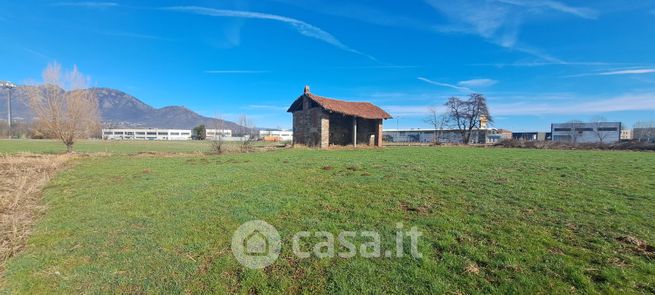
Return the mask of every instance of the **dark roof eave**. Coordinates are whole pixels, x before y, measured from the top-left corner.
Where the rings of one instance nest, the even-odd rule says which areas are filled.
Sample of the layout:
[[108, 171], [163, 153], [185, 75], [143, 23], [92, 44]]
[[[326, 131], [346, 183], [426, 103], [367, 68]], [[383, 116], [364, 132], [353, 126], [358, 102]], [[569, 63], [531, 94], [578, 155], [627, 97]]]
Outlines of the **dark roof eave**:
[[[298, 111], [298, 104], [302, 103], [302, 98], [306, 97], [310, 99], [320, 105], [320, 107], [327, 111], [344, 115], [349, 116], [357, 117], [365, 119], [380, 119], [385, 120], [394, 118], [392, 116], [380, 108], [370, 103], [364, 102], [350, 102], [342, 101], [340, 102], [347, 103], [366, 103], [376, 108], [385, 114], [382, 116], [371, 117], [358, 115], [328, 108], [319, 101], [313, 97], [315, 95], [309, 94], [303, 94], [296, 99], [292, 104], [287, 111], [291, 113]], [[326, 99], [335, 101], [341, 101], [339, 100], [322, 97], [318, 96], [322, 99]]]

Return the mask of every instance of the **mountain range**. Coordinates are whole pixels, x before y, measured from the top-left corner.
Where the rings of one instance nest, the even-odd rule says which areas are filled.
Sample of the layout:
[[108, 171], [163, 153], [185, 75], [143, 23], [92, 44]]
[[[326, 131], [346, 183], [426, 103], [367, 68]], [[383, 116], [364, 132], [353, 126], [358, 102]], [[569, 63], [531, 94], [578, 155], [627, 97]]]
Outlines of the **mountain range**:
[[[244, 128], [233, 122], [203, 116], [183, 106], [168, 106], [160, 108], [155, 108], [145, 103], [137, 98], [119, 90], [108, 88], [93, 88], [97, 96], [103, 126], [114, 128], [125, 127], [175, 129], [190, 129], [203, 123], [208, 128], [214, 128], [229, 129], [235, 132]], [[31, 122], [34, 117], [29, 106], [28, 88], [33, 86], [19, 86], [12, 91], [12, 112], [13, 120], [20, 122]], [[7, 106], [8, 90], [0, 90], [0, 120], [7, 120]]]

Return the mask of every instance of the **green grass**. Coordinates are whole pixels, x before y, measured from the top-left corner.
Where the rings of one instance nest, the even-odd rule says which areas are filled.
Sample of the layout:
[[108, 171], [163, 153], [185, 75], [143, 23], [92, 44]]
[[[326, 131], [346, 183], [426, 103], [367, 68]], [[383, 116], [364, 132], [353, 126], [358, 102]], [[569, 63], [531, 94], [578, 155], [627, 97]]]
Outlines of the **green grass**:
[[[45, 189], [44, 202], [49, 209], [37, 225], [24, 252], [8, 262], [5, 279], [8, 293], [345, 293], [416, 293], [435, 294], [447, 292], [481, 293], [655, 293], [655, 255], [618, 239], [630, 235], [655, 246], [655, 156], [651, 153], [460, 148], [389, 148], [351, 151], [284, 150], [241, 155], [154, 158], [119, 156], [85, 159], [58, 175]], [[343, 230], [378, 230], [383, 238], [383, 249], [392, 248], [396, 222], [418, 227], [424, 234], [418, 247], [424, 258], [330, 259], [300, 259], [292, 255], [290, 236], [301, 230], [339, 232]], [[229, 251], [232, 233], [243, 222], [260, 218], [275, 226], [283, 237], [282, 255], [275, 264], [261, 271], [242, 268]]]
[[[88, 153], [97, 153], [102, 152], [116, 154], [129, 154], [149, 152], [184, 153], [200, 153], [209, 152], [211, 147], [209, 141], [126, 141], [94, 140], [80, 140], [74, 146], [75, 152]], [[65, 153], [66, 149], [64, 145], [59, 141], [53, 140], [32, 140], [28, 139], [12, 140], [0, 139], [0, 154], [14, 154], [23, 152], [52, 154], [61, 153]], [[267, 143], [259, 142], [255, 144], [259, 146], [272, 145], [276, 143]], [[228, 145], [238, 145], [239, 143], [229, 141]]]
[[[90, 153], [96, 153], [101, 152], [123, 154], [127, 154], [143, 152], [175, 152], [182, 153], [205, 152], [209, 150], [209, 143], [202, 141], [116, 141], [94, 140], [80, 140], [74, 146], [75, 152]], [[66, 153], [66, 146], [59, 141], [53, 140], [31, 140], [27, 139], [15, 140], [0, 140], [0, 154], [5, 153], [12, 154], [21, 152], [42, 153], [52, 154], [57, 153]]]

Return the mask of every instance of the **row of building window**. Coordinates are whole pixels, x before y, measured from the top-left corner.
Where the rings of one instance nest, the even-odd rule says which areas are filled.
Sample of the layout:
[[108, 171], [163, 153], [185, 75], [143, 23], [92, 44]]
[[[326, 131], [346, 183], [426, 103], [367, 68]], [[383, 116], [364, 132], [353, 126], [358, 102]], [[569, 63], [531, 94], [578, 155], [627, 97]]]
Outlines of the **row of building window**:
[[[137, 137], [138, 135], [145, 136], [143, 135], [156, 136], [156, 135], [163, 136], [177, 136], [181, 135], [184, 136], [188, 136], [191, 134], [188, 132], [170, 132], [170, 134], [167, 132], [136, 132]], [[135, 132], [123, 132], [117, 131], [115, 132], [107, 131], [102, 134], [107, 135], [126, 135], [131, 136], [135, 135]]]
[[[617, 130], [619, 129], [612, 127], [602, 127], [598, 128], [598, 131], [613, 132], [619, 131]], [[568, 132], [572, 131], [572, 128], [554, 128], [554, 131], [559, 132]], [[592, 128], [575, 128], [575, 131], [580, 132], [590, 131], [594, 131], [594, 129]]]

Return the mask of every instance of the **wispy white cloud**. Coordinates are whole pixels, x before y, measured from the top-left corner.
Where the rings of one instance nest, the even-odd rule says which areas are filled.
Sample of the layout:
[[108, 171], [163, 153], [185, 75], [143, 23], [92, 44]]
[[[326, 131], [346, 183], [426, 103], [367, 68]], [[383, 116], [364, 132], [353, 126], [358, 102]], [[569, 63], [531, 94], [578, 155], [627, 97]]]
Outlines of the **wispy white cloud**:
[[429, 5], [450, 19], [450, 23], [436, 27], [437, 31], [448, 33], [461, 33], [477, 35], [492, 43], [537, 57], [543, 61], [552, 63], [565, 64], [566, 62], [529, 46], [522, 44], [518, 41], [521, 27], [524, 23], [537, 18], [542, 14], [551, 11], [569, 14], [588, 19], [597, 18], [597, 12], [588, 8], [569, 6], [560, 2], [545, 0], [455, 0], [451, 1], [431, 0], [425, 0]]
[[351, 100], [358, 101], [370, 101], [376, 104], [382, 105], [387, 104], [399, 104], [397, 103], [407, 104], [427, 102], [432, 102], [448, 96], [452, 94], [448, 88], [444, 88], [443, 91], [434, 90], [424, 91], [415, 91], [415, 90], [404, 92], [406, 91], [384, 91], [373, 89], [362, 88], [362, 89], [357, 90], [355, 94], [347, 95]]
[[464, 87], [469, 87], [473, 88], [478, 87], [487, 87], [492, 86], [498, 83], [498, 81], [497, 80], [489, 79], [473, 79], [471, 80], [467, 80], [458, 82], [458, 85]]
[[303, 1], [287, 0], [271, 0], [278, 2], [329, 15], [349, 18], [377, 25], [412, 28], [422, 30], [438, 31], [445, 33], [461, 33], [478, 35], [497, 45], [530, 55], [538, 58], [538, 61], [530, 62], [528, 66], [555, 65], [579, 65], [583, 63], [566, 61], [548, 54], [540, 50], [519, 42], [520, 27], [526, 22], [530, 21], [550, 12], [554, 13], [567, 14], [586, 19], [596, 19], [599, 15], [598, 11], [591, 8], [572, 6], [562, 2], [551, 0], [454, 0], [450, 1], [434, 0], [423, 0], [427, 3], [452, 20], [449, 24], [433, 26], [414, 18], [403, 17], [400, 13], [389, 13], [367, 5], [348, 2], [312, 0]]
[[611, 112], [630, 111], [638, 111], [655, 110], [655, 92], [648, 92], [644, 93], [630, 93], [602, 99], [593, 99], [585, 97], [572, 101], [568, 101], [544, 103], [520, 103], [498, 104], [490, 104], [490, 109], [493, 114], [504, 115], [564, 115], [587, 114], [598, 114]]
[[550, 66], [556, 66], [560, 65], [573, 66], [600, 66], [619, 65], [615, 63], [599, 62], [584, 62], [566, 61], [552, 62], [540, 60], [541, 61], [529, 61], [523, 60], [510, 63], [490, 63], [472, 64], [475, 66], [490, 66], [502, 68], [503, 67], [527, 67]]
[[144, 34], [129, 32], [102, 32], [100, 33], [108, 36], [121, 37], [132, 38], [149, 40], [166, 41], [171, 41], [171, 39], [166, 38], [157, 36]]
[[168, 10], [192, 13], [196, 14], [220, 17], [226, 17], [241, 18], [256, 19], [271, 20], [285, 23], [290, 25], [296, 29], [301, 34], [308, 37], [320, 40], [345, 51], [363, 56], [377, 62], [377, 59], [370, 55], [363, 53], [348, 46], [343, 43], [334, 36], [326, 31], [313, 25], [307, 23], [293, 18], [277, 15], [265, 13], [237, 10], [231, 10], [217, 9], [194, 6], [180, 6], [176, 7], [166, 7], [162, 9]]
[[[501, 97], [497, 97], [489, 101], [490, 112], [495, 116], [531, 116], [554, 115], [588, 115], [628, 111], [648, 111], [655, 110], [655, 92], [638, 92], [636, 93], [627, 93], [615, 96], [611, 96], [603, 98], [584, 96], [574, 96], [563, 99], [541, 100], [541, 99], [526, 101], [502, 102], [510, 100]], [[428, 113], [428, 109], [432, 105], [388, 105], [383, 108], [388, 111], [395, 117], [399, 115], [406, 117], [423, 117]], [[526, 93], [525, 97], [530, 96]]]
[[593, 9], [582, 7], [573, 7], [561, 2], [544, 0], [495, 0], [498, 2], [515, 5], [518, 6], [534, 8], [547, 8], [564, 13], [565, 13], [588, 19], [594, 19], [598, 18], [599, 13]]
[[[434, 106], [424, 105], [414, 105], [416, 106], [408, 105], [383, 105], [382, 108], [386, 111], [390, 113], [394, 118], [411, 117], [424, 117], [428, 115], [429, 109]], [[446, 109], [442, 107], [437, 107], [437, 112], [442, 112]]]
[[258, 110], [273, 111], [286, 111], [288, 108], [288, 106], [270, 105], [253, 104], [245, 106], [248, 109]]
[[501, 92], [491, 92], [487, 93], [487, 98], [489, 102], [525, 102], [530, 103], [553, 102], [565, 102], [578, 101], [581, 97], [579, 94], [571, 92], [534, 92], [528, 93], [517, 91], [506, 91]]
[[521, 19], [515, 18], [510, 22], [510, 9], [503, 5], [498, 5], [492, 2], [472, 0], [454, 1], [426, 0], [427, 3], [450, 19], [451, 23], [437, 27], [437, 30], [448, 33], [462, 33], [475, 34], [487, 39], [507, 39], [515, 37]]
[[37, 50], [30, 48], [24, 47], [20, 47], [22, 50], [30, 54], [40, 58], [44, 60], [47, 60], [50, 61], [54, 59], [50, 57], [50, 56], [38, 50]]
[[[309, 0], [304, 1], [286, 0], [272, 0], [325, 14], [349, 18], [377, 25], [410, 28], [421, 30], [438, 31], [448, 33], [457, 33], [478, 34], [501, 46], [532, 55], [553, 64], [569, 64], [569, 63], [523, 44], [517, 43], [519, 29], [523, 19], [522, 15], [542, 10], [550, 10], [557, 11], [591, 19], [597, 17], [597, 11], [587, 8], [570, 6], [556, 1], [514, 0], [454, 0], [447, 3], [441, 0], [425, 0], [428, 4], [442, 5], [447, 8], [454, 8], [454, 18], [458, 21], [462, 18], [461, 13], [471, 16], [471, 22], [475, 23], [474, 27], [455, 22], [448, 25], [434, 26], [414, 18], [404, 17], [398, 13], [388, 13], [371, 6], [348, 2]], [[497, 30], [502, 30], [502, 35], [494, 37]], [[486, 7], [490, 7], [490, 11], [477, 11]], [[457, 9], [456, 5], [462, 5], [461, 9]], [[473, 4], [467, 6], [467, 2]], [[508, 8], [502, 8], [504, 4]]]
[[99, 2], [83, 1], [81, 2], [59, 2], [51, 4], [52, 6], [71, 7], [80, 7], [84, 8], [101, 9], [110, 8], [119, 6], [119, 4], [115, 2]]
[[210, 74], [255, 74], [268, 73], [271, 71], [257, 70], [206, 70], [205, 73]]
[[561, 59], [548, 54], [538, 49], [533, 48], [522, 44], [515, 44], [510, 47], [514, 50], [528, 54], [538, 58], [539, 61], [547, 63], [563, 65], [570, 65], [570, 62]]
[[334, 67], [330, 67], [330, 69], [356, 69], [354, 70], [361, 69], [411, 69], [422, 68], [423, 66], [400, 65], [399, 65], [380, 65], [376, 66], [346, 66]]
[[418, 77], [417, 79], [424, 82], [434, 85], [438, 86], [451, 88], [454, 89], [465, 92], [475, 92], [469, 88], [441, 82], [435, 81], [422, 77]]
[[565, 76], [566, 77], [574, 77], [597, 76], [604, 76], [627, 75], [636, 75], [651, 74], [655, 73], [655, 68], [635, 68], [631, 69], [623, 69], [600, 72], [592, 73], [587, 73], [575, 75]]
[[451, 19], [452, 23], [445, 26], [439, 27], [442, 31], [449, 32], [472, 33], [491, 40], [505, 47], [513, 47], [517, 40], [520, 27], [525, 20], [549, 9], [591, 19], [597, 17], [597, 12], [589, 8], [573, 7], [555, 1], [525, 0], [456, 0], [452, 1], [430, 0], [424, 0], [430, 5]]
[[246, 22], [246, 19], [234, 19], [233, 21], [222, 24], [221, 28], [216, 31], [217, 36], [219, 35], [223, 38], [217, 38], [204, 41], [208, 43], [212, 46], [223, 49], [238, 47], [241, 43], [241, 32], [243, 27]]
[[324, 14], [351, 19], [375, 25], [397, 27], [403, 27], [419, 29], [424, 29], [430, 26], [414, 17], [401, 15], [397, 10], [392, 12], [382, 10], [375, 6], [358, 3], [355, 1], [335, 1], [313, 0], [305, 0], [301, 1], [295, 0], [272, 0], [275, 2], [296, 6], [306, 10], [318, 12]]
[[625, 75], [638, 74], [642, 74], [655, 73], [655, 69], [630, 69], [628, 70], [623, 70], [604, 72], [602, 73], [598, 73], [598, 75]]

